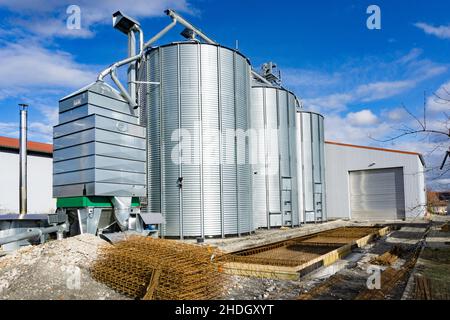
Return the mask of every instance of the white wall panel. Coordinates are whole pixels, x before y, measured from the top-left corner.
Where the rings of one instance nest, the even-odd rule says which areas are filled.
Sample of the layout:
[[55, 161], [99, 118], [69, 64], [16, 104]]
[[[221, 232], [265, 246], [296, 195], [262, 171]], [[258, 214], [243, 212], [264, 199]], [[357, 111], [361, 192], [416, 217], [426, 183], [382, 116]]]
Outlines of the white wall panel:
[[[52, 158], [28, 155], [28, 177], [27, 181], [28, 193], [28, 202], [27, 207], [29, 213], [49, 213], [54, 212], [56, 205], [56, 201], [52, 197]], [[19, 213], [19, 154], [0, 151], [0, 214], [7, 213]]]

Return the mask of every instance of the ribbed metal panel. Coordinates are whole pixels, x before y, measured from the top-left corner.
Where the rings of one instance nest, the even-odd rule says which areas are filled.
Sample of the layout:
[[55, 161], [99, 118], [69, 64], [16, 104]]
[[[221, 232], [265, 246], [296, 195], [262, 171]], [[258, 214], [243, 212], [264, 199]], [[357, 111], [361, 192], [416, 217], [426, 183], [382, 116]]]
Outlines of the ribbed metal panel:
[[291, 194], [292, 210], [292, 214], [291, 221], [293, 226], [299, 225], [299, 201], [298, 178], [297, 149], [298, 145], [297, 136], [297, 101], [294, 95], [290, 94], [289, 93], [288, 97], [288, 112], [289, 134], [289, 149], [290, 147], [289, 160], [292, 189]]
[[220, 56], [220, 83], [222, 131], [222, 152], [223, 174], [222, 178], [223, 192], [223, 200], [224, 234], [238, 234], [238, 196], [236, 170], [236, 154], [234, 138], [227, 135], [228, 132], [235, 129], [235, 90], [234, 67], [234, 56], [233, 52], [226, 50], [219, 50]]
[[355, 220], [384, 220], [405, 219], [405, 204], [404, 189], [403, 168], [389, 168], [387, 169], [378, 169], [355, 171], [349, 173], [350, 187], [350, 197], [351, 217]]
[[319, 120], [318, 118], [319, 124], [319, 132], [320, 146], [319, 150], [320, 154], [321, 177], [322, 191], [322, 220], [325, 221], [327, 220], [327, 212], [326, 203], [327, 205], [326, 196], [326, 192], [325, 159], [325, 147], [324, 126], [324, 118], [319, 116]]
[[[190, 45], [188, 46], [178, 46], [179, 50], [180, 79], [181, 117], [181, 128], [188, 131], [191, 139], [191, 144], [188, 150], [191, 164], [186, 163], [182, 165], [183, 188], [182, 189], [182, 200], [183, 236], [202, 236], [202, 214], [203, 216], [201, 176], [200, 135], [202, 122], [200, 116], [201, 111], [199, 83], [199, 68], [198, 45]], [[178, 171], [179, 167], [174, 165], [173, 169]], [[165, 141], [169, 138], [165, 136]], [[167, 51], [167, 48], [162, 49]]]
[[212, 234], [217, 235], [221, 234], [221, 200], [220, 157], [219, 128], [219, 97], [218, 74], [218, 47], [210, 46], [199, 46], [200, 50], [200, 57], [202, 74], [201, 75], [201, 96], [200, 96], [202, 108], [201, 112], [202, 122], [202, 140], [203, 146], [202, 150], [203, 178], [203, 202], [204, 226], [205, 234]]
[[267, 217], [268, 211], [267, 200], [266, 167], [266, 154], [265, 123], [264, 92], [262, 88], [252, 88], [251, 93], [251, 126], [257, 136], [256, 144], [258, 144], [252, 148], [256, 148], [256, 158], [253, 162], [253, 173], [252, 177], [253, 185], [253, 203], [254, 225], [255, 228], [267, 227], [268, 223]]
[[172, 140], [172, 138], [179, 128], [179, 93], [180, 89], [179, 76], [179, 52], [177, 46], [166, 47], [160, 51], [161, 85], [161, 138], [160, 142], [161, 146], [161, 203], [162, 207], [161, 209], [166, 221], [164, 233], [168, 235], [176, 235], [180, 233], [181, 224], [180, 221], [180, 191], [177, 185], [177, 179], [181, 176], [179, 170], [179, 165], [172, 160], [172, 154], [178, 147], [177, 142]]
[[253, 86], [252, 90], [251, 111], [251, 121], [252, 129], [256, 130], [258, 138], [256, 150], [257, 159], [253, 163], [253, 173], [252, 177], [253, 185], [254, 223], [256, 227], [293, 226], [299, 224], [298, 213], [297, 157], [297, 138], [296, 111], [297, 105], [295, 95], [281, 88], [262, 86]]
[[[149, 146], [148, 150], [149, 206], [151, 210], [160, 210], [167, 220], [162, 235], [170, 237], [224, 236], [228, 234], [246, 233], [252, 231], [251, 172], [248, 160], [248, 147], [244, 152], [245, 164], [237, 165], [237, 144], [233, 135], [236, 128], [248, 131], [248, 121], [250, 76], [249, 63], [243, 56], [229, 49], [219, 46], [189, 42], [171, 44], [153, 49], [147, 55], [149, 81], [161, 81], [159, 91], [147, 89], [151, 94], [146, 100], [149, 127], [148, 132]], [[157, 191], [161, 184], [161, 192]]]
[[301, 126], [300, 130], [302, 139], [302, 152], [303, 150], [302, 161], [303, 176], [304, 186], [303, 190], [304, 202], [304, 208], [305, 212], [314, 212], [313, 185], [314, 185], [313, 174], [312, 147], [311, 115], [310, 113], [300, 113], [301, 117]]
[[[148, 125], [147, 134], [148, 141], [147, 146], [148, 172], [147, 188], [148, 192], [147, 198], [148, 204], [148, 211], [153, 212], [161, 212], [161, 145], [160, 141], [161, 137], [161, 112], [160, 85], [146, 85], [143, 107], [148, 117], [147, 121]], [[147, 72], [142, 75], [145, 81], [157, 82], [161, 81], [160, 74], [161, 70], [159, 61], [160, 57], [160, 53], [156, 50], [152, 54], [148, 56], [148, 60], [147, 64], [152, 67], [147, 69], [145, 64], [143, 66]], [[150, 104], [153, 108], [148, 108]], [[151, 69], [151, 73], [147, 71]]]
[[268, 202], [269, 214], [277, 214], [281, 213], [280, 198], [280, 182], [279, 159], [279, 140], [278, 136], [279, 134], [278, 129], [277, 100], [276, 89], [266, 88], [265, 87], [264, 92], [266, 115], [266, 128], [267, 132], [266, 137], [268, 141], [267, 146], [267, 151], [268, 181]]
[[246, 60], [234, 53], [235, 67], [235, 95], [236, 117], [236, 126], [238, 139], [237, 150], [237, 172], [238, 194], [238, 206], [239, 228], [238, 233], [245, 233], [252, 229], [253, 224], [252, 203], [252, 197], [251, 168], [249, 156], [249, 142], [246, 135], [249, 128], [250, 98], [250, 80], [249, 75], [250, 73], [249, 66]]
[[299, 158], [297, 169], [302, 171], [302, 195], [298, 198], [303, 202], [300, 206], [303, 210], [303, 217], [302, 221], [308, 222], [320, 220], [326, 220], [325, 193], [325, 178], [324, 155], [324, 133], [323, 116], [314, 112], [300, 111], [298, 114], [300, 127], [298, 128], [299, 132], [301, 149], [301, 161]]

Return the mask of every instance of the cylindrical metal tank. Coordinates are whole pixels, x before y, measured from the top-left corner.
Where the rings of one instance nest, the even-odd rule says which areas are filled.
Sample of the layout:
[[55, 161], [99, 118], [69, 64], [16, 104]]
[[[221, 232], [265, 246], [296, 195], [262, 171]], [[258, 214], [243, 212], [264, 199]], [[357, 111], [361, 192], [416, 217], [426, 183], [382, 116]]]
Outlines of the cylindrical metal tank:
[[299, 225], [297, 167], [297, 143], [296, 124], [298, 101], [294, 94], [282, 88], [258, 84], [253, 84], [251, 91], [251, 125], [258, 138], [253, 140], [252, 147], [255, 157], [252, 168], [253, 200], [254, 222], [255, 228]]
[[324, 117], [318, 113], [306, 111], [298, 111], [298, 135], [299, 147], [297, 151], [298, 165], [298, 172], [300, 201], [301, 222], [311, 222], [326, 221], [325, 180], [324, 133]]
[[238, 52], [221, 46], [189, 41], [173, 43], [151, 49], [146, 55], [146, 60], [141, 71], [143, 81], [156, 82], [160, 84], [143, 84], [145, 93], [143, 114], [147, 115], [148, 135], [148, 210], [152, 212], [161, 212], [166, 219], [161, 234], [166, 237], [199, 237], [237, 235], [253, 232], [251, 189], [251, 167], [249, 163], [248, 140], [246, 136], [249, 126], [250, 80], [250, 64], [247, 58]]

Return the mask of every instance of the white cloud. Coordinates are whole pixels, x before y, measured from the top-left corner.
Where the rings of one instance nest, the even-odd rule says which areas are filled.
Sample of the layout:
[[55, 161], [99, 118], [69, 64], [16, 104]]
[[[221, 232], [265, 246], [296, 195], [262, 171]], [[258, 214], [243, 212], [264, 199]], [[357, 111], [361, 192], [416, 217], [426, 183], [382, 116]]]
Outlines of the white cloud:
[[338, 69], [327, 72], [319, 70], [297, 69], [288, 69], [282, 75], [284, 84], [303, 98], [305, 108], [321, 112], [328, 110], [341, 111], [346, 110], [349, 105], [365, 104], [394, 97], [409, 91], [413, 89], [422, 82], [443, 74], [449, 70], [449, 65], [437, 63], [422, 57], [424, 51], [419, 48], [413, 48], [407, 53], [395, 59], [384, 61], [377, 57], [368, 57], [352, 60], [348, 63], [344, 63]]
[[368, 109], [366, 109], [356, 112], [352, 112], [348, 113], [346, 117], [350, 124], [357, 126], [367, 126], [375, 124], [378, 122], [378, 118], [372, 111]]
[[303, 99], [306, 108], [309, 109], [321, 112], [328, 110], [342, 111], [347, 109], [348, 104], [362, 102], [364, 103], [376, 101], [392, 97], [412, 88], [416, 85], [414, 81], [393, 81], [391, 82], [375, 82], [358, 86], [350, 91], [343, 93], [339, 93], [313, 98], [307, 98]]
[[406, 64], [410, 62], [415, 61], [423, 54], [423, 50], [419, 48], [412, 48], [409, 53], [401, 57], [397, 60], [397, 62], [402, 64]]
[[[364, 125], [354, 121], [349, 121], [349, 118], [358, 118], [358, 116], [354, 116], [355, 113], [350, 113], [345, 115], [341, 115], [334, 113], [324, 115], [325, 123], [325, 135], [327, 140], [340, 142], [364, 145], [371, 145], [377, 142], [370, 137], [376, 137], [379, 132], [385, 132], [390, 129], [386, 123], [376, 121], [370, 124]], [[360, 120], [364, 120], [364, 114], [371, 114], [367, 117], [372, 119], [372, 115], [376, 117], [369, 109], [368, 112], [363, 112]], [[370, 122], [374, 120], [369, 120]]]
[[[58, 108], [56, 99], [48, 97], [43, 98], [34, 96], [30, 98], [24, 98], [23, 100], [30, 105], [28, 109], [28, 119], [29, 123], [28, 128], [28, 135], [30, 140], [39, 141], [50, 143], [52, 142], [53, 130], [53, 126], [58, 123]], [[18, 127], [19, 129], [19, 113], [17, 108], [16, 110], [16, 121], [4, 122], [0, 122], [0, 136], [8, 136], [17, 138], [19, 134]]]
[[430, 96], [427, 100], [427, 109], [428, 111], [436, 113], [441, 112], [445, 112], [450, 113], [450, 81], [447, 81], [449, 82], [443, 84], [436, 90], [435, 95]]
[[[139, 0], [129, 1], [113, 0], [103, 1], [79, 0], [75, 3], [71, 0], [0, 0], [0, 7], [3, 7], [15, 13], [19, 17], [12, 20], [13, 24], [18, 24], [25, 28], [34, 34], [47, 37], [88, 37], [93, 35], [92, 26], [96, 24], [100, 24], [111, 23], [111, 16], [115, 11], [120, 10], [127, 14], [136, 18], [144, 18], [164, 15], [164, 10], [170, 8], [184, 12], [193, 13], [194, 11], [190, 7], [186, 0]], [[74, 4], [78, 5], [81, 10], [81, 30], [68, 30], [65, 25], [68, 15], [66, 12], [67, 7]]]
[[433, 35], [439, 38], [444, 39], [450, 39], [450, 25], [444, 26], [445, 25], [438, 26], [434, 26], [426, 23], [420, 22], [414, 24], [416, 27], [422, 30], [427, 34]]
[[308, 98], [303, 99], [304, 104], [306, 109], [313, 111], [322, 112], [325, 110], [330, 110], [339, 111], [346, 110], [347, 104], [354, 100], [354, 99], [351, 93], [346, 94], [332, 94], [328, 96], [319, 97], [310, 99]]
[[394, 121], [405, 120], [405, 116], [406, 118], [408, 116], [406, 111], [402, 108], [395, 108], [387, 112], [386, 117], [387, 115], [388, 120]]
[[444, 178], [440, 179], [436, 179], [435, 182], [437, 184], [441, 186], [442, 186], [442, 190], [444, 191], [448, 191], [448, 190], [450, 186], [450, 178]]
[[94, 32], [88, 28], [81, 27], [80, 29], [71, 29], [67, 28], [65, 20], [56, 18], [46, 17], [45, 19], [45, 23], [41, 23], [35, 20], [40, 20], [40, 18], [24, 19], [14, 19], [13, 22], [27, 30], [29, 30], [34, 34], [40, 37], [49, 38], [56, 37], [79, 38], [89, 38], [94, 36]]
[[83, 65], [76, 62], [70, 54], [59, 51], [50, 51], [37, 44], [29, 43], [13, 43], [1, 48], [0, 49], [0, 85], [4, 96], [13, 94], [19, 90], [20, 92], [33, 90], [39, 88], [49, 89], [66, 88], [75, 88], [83, 86], [95, 80], [96, 73], [92, 71], [92, 66]]
[[10, 122], [0, 122], [0, 135], [4, 136], [17, 137], [19, 134], [19, 128], [18, 123]]
[[394, 96], [399, 94], [405, 91], [413, 88], [416, 84], [416, 82], [412, 80], [407, 80], [403, 81], [388, 81], [376, 82], [362, 85], [356, 88], [354, 95], [354, 100], [358, 101], [367, 102], [375, 101], [380, 100]]

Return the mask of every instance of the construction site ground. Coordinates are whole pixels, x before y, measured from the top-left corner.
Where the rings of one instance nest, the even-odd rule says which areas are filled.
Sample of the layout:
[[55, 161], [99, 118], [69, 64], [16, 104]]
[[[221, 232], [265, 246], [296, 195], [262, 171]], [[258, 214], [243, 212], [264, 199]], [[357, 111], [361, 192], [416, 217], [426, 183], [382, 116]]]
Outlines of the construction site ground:
[[[420, 294], [425, 296], [430, 295], [427, 284], [433, 280], [431, 293], [436, 297], [448, 286], [449, 263], [448, 259], [450, 232], [441, 231], [441, 226], [450, 220], [450, 216], [433, 218], [431, 221], [423, 219], [408, 221], [379, 222], [379, 225], [391, 225], [394, 229], [384, 236], [362, 247], [353, 249], [349, 254], [330, 265], [316, 269], [297, 280], [280, 280], [232, 275], [227, 276], [225, 288], [221, 299], [242, 299], [246, 300], [265, 299], [415, 299]], [[75, 237], [31, 247], [26, 247], [0, 258], [0, 299], [131, 299], [92, 279], [90, 271], [92, 264], [97, 260], [98, 248], [111, 245], [106, 242], [89, 234]], [[299, 228], [259, 230], [254, 234], [238, 238], [216, 239], [206, 239], [202, 245], [213, 245], [226, 252], [234, 252], [323, 231], [348, 226], [372, 226], [378, 223], [361, 223], [338, 220], [319, 224], [308, 224]], [[381, 290], [368, 290], [366, 283], [369, 276], [368, 270], [372, 265], [381, 269]], [[447, 254], [445, 259], [441, 253], [437, 253], [436, 248]], [[420, 245], [424, 239], [426, 240], [423, 251]], [[194, 243], [194, 239], [183, 242]], [[420, 276], [426, 275], [426, 282]]]
[[[422, 220], [413, 221], [400, 223], [399, 229], [391, 232], [377, 240], [361, 248], [354, 248], [350, 254], [328, 266], [319, 268], [296, 281], [291, 281], [267, 279], [260, 279], [249, 277], [234, 276], [235, 285], [229, 289], [227, 299], [240, 299], [244, 297], [252, 299], [333, 299], [351, 300], [361, 298], [362, 292], [380, 292], [380, 290], [368, 290], [366, 282], [369, 276], [368, 270], [370, 266], [380, 267], [383, 288], [383, 273], [385, 269], [401, 270], [404, 264], [409, 261], [424, 236], [428, 226], [428, 221]], [[383, 299], [401, 299], [408, 278], [406, 273], [404, 278], [393, 286], [387, 295], [382, 297], [378, 296], [376, 298]], [[396, 251], [400, 255], [390, 263], [381, 261], [377, 262], [377, 258], [390, 251]], [[369, 225], [365, 224], [351, 223], [350, 225]], [[375, 298], [369, 295], [365, 299]]]

